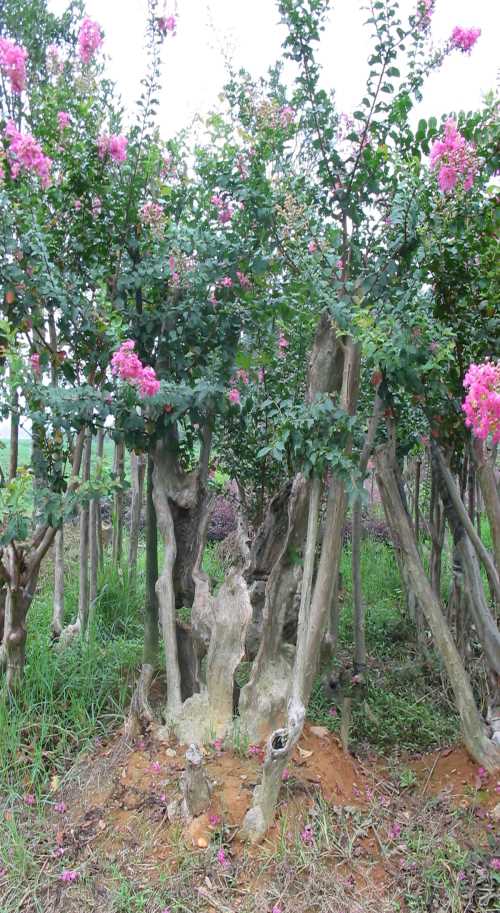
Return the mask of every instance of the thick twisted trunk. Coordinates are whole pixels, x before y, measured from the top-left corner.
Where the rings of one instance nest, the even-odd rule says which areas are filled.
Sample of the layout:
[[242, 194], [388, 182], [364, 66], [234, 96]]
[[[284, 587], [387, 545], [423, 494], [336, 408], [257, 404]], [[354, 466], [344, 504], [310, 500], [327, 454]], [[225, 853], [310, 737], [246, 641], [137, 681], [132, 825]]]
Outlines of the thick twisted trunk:
[[[302, 731], [307, 707], [318, 665], [321, 645], [328, 622], [328, 616], [339, 571], [343, 532], [347, 503], [347, 497], [344, 484], [332, 474], [327, 506], [323, 537], [315, 584], [311, 597], [310, 573], [303, 573], [297, 641], [286, 726], [273, 732], [268, 741], [262, 780], [254, 793], [252, 806], [245, 817], [242, 832], [251, 843], [261, 840], [273, 819], [284, 769], [289, 762]], [[344, 345], [344, 362], [342, 379], [341, 402], [343, 407], [351, 416], [355, 412], [358, 394], [360, 369], [360, 348], [354, 340], [348, 339]], [[309, 513], [306, 556], [311, 554], [317, 536], [317, 518], [313, 505]], [[350, 453], [352, 442], [349, 438], [346, 443], [346, 454]]]
[[487, 735], [485, 726], [477, 709], [469, 680], [441, 609], [440, 603], [427, 578], [418, 551], [413, 528], [401, 496], [393, 442], [376, 451], [377, 479], [388, 524], [396, 533], [409, 579], [430, 627], [436, 647], [442, 658], [454, 692], [457, 708], [460, 716], [465, 744], [473, 758], [491, 772], [500, 768], [500, 749], [491, 742]]

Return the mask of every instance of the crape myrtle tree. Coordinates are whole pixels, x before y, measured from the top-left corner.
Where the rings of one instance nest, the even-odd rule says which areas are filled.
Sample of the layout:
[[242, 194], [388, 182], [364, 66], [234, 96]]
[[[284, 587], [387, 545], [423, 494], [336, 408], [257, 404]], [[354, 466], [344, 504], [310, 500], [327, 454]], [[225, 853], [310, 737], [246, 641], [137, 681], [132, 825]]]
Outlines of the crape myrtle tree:
[[[32, 475], [36, 526], [32, 537], [27, 511], [26, 479], [21, 499], [15, 494], [20, 482], [14, 470], [3, 492], [3, 552], [7, 602], [2, 651], [8, 667], [8, 686], [21, 674], [24, 656], [26, 614], [34, 594], [34, 582], [41, 562], [63, 521], [80, 502], [82, 539], [87, 545], [81, 557], [80, 606], [74, 633], [85, 629], [88, 617], [88, 501], [114, 486], [104, 475], [90, 483], [90, 453], [92, 434], [103, 427], [110, 410], [109, 395], [112, 384], [106, 369], [123, 333], [119, 310], [114, 307], [122, 261], [135, 231], [147, 186], [163, 169], [162, 150], [152, 136], [160, 44], [165, 37], [151, 5], [147, 32], [151, 61], [139, 107], [139, 118], [127, 137], [122, 133], [122, 115], [111, 84], [102, 77], [101, 48], [104, 38], [99, 25], [84, 17], [81, 3], [71, 4], [61, 19], [48, 14], [45, 3], [26, 4], [4, 2], [2, 25], [10, 30], [0, 38], [0, 70], [2, 75], [1, 180], [3, 317], [5, 338], [4, 411], [13, 413], [15, 427], [20, 416], [31, 425], [33, 441]], [[16, 581], [18, 610], [12, 612], [11, 581]], [[62, 616], [58, 609], [53, 633], [61, 634]], [[81, 485], [77, 478], [83, 458], [84, 468]]]
[[[401, 23], [397, 3], [369, 3], [368, 20], [375, 38], [366, 93], [352, 119], [336, 114], [331, 97], [319, 85], [319, 72], [314, 53], [329, 5], [323, 2], [280, 3], [280, 9], [288, 31], [284, 52], [298, 67], [295, 93], [289, 104], [296, 117], [299, 150], [294, 167], [309, 175], [308, 189], [315, 195], [316, 222], [311, 225], [309, 266], [300, 270], [301, 281], [308, 281], [323, 321], [312, 348], [306, 397], [317, 403], [325, 393], [342, 415], [334, 418], [339, 434], [329, 453], [331, 475], [318, 557], [318, 529], [323, 474], [309, 471], [306, 483], [307, 527], [303, 557], [297, 642], [288, 689], [284, 689], [277, 666], [284, 620], [273, 604], [273, 589], [280, 585], [272, 572], [268, 579], [264, 612], [264, 631], [250, 680], [241, 693], [240, 708], [242, 719], [263, 732], [270, 721], [283, 716], [283, 694], [287, 701], [287, 723], [270, 734], [263, 778], [245, 822], [248, 837], [256, 840], [264, 833], [272, 817], [284, 768], [301, 732], [338, 571], [349, 480], [363, 470], [382, 411], [392, 416], [391, 390], [382, 372], [375, 371], [373, 412], [363, 440], [354, 417], [357, 409], [364, 339], [375, 322], [384, 315], [393, 346], [396, 370], [425, 378], [426, 373], [439, 375], [443, 365], [427, 358], [433, 335], [431, 317], [422, 298], [422, 276], [414, 265], [418, 208], [413, 191], [402, 192], [401, 173], [417, 169], [423, 154], [429, 152], [427, 134], [410, 129], [409, 112], [420, 94], [426, 75], [452, 51], [468, 52], [478, 36], [477, 30], [455, 29], [445, 48], [429, 53], [428, 44], [434, 4], [419, 3], [407, 23]], [[488, 738], [440, 608], [426, 604], [424, 610], [453, 685], [468, 746], [476, 758], [493, 769], [499, 764], [498, 751]], [[420, 300], [428, 334], [417, 347], [400, 316], [414, 312], [416, 300]], [[240, 92], [242, 118], [251, 116], [253, 104], [243, 80]], [[287, 238], [276, 239], [285, 262], [292, 258]], [[297, 510], [289, 515], [288, 534], [297, 533]], [[290, 430], [285, 416], [283, 449], [286, 453]], [[438, 174], [441, 185], [452, 179], [448, 173], [441, 175], [444, 160]], [[468, 186], [473, 176], [468, 169], [463, 179]], [[297, 239], [303, 250], [308, 236]], [[386, 231], [392, 221], [396, 230]]]

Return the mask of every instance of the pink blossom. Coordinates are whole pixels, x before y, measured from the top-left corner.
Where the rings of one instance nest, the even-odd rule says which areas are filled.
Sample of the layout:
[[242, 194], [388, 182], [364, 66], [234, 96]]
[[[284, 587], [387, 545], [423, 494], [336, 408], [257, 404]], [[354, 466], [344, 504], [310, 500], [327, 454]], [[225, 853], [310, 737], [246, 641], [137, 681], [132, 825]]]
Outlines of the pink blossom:
[[82, 207], [82, 203], [80, 199], [76, 199], [73, 204], [74, 208], [76, 211], [80, 211]]
[[[23, 798], [24, 803], [28, 806], [33, 807], [36, 803], [36, 799], [35, 795], [30, 793], [31, 794], [26, 794]], [[35, 358], [31, 355], [31, 359]]]
[[265, 378], [265, 372], [263, 368], [259, 368], [257, 374], [259, 383], [263, 383]]
[[213, 741], [213, 746], [216, 751], [219, 752], [223, 750], [223, 744], [224, 740], [222, 738], [218, 738]]
[[22, 169], [28, 172], [33, 172], [39, 176], [42, 187], [47, 188], [50, 184], [50, 171], [52, 163], [50, 158], [44, 155], [38, 142], [29, 134], [24, 134], [18, 131], [13, 121], [8, 121], [4, 131], [9, 143], [8, 157], [11, 167], [11, 175], [15, 180]]
[[286, 349], [288, 348], [289, 344], [288, 340], [280, 330], [278, 341], [278, 348], [279, 352], [278, 353], [280, 357], [284, 357], [286, 353]]
[[487, 361], [481, 364], [471, 364], [464, 378], [463, 385], [469, 391], [462, 405], [462, 409], [466, 417], [465, 423], [467, 427], [471, 428], [474, 436], [481, 440], [485, 440], [491, 433], [493, 444], [500, 442], [500, 362]]
[[225, 276], [220, 280], [219, 285], [226, 288], [231, 288], [233, 285], [233, 281], [229, 276]]
[[169, 32], [175, 35], [176, 23], [176, 17], [173, 15], [166, 17], [162, 17], [157, 19], [157, 24], [159, 29], [162, 34], [166, 34]]
[[209, 816], [209, 825], [212, 827], [218, 827], [221, 823], [221, 818], [218, 814], [213, 814]]
[[400, 835], [401, 831], [401, 827], [399, 824], [395, 823], [391, 827], [388, 832], [388, 837], [392, 840], [397, 839]]
[[244, 370], [239, 368], [236, 372], [236, 377], [239, 381], [240, 379], [244, 385], [248, 385], [249, 383], [249, 377], [248, 373]]
[[275, 904], [272, 909], [271, 913], [284, 913], [283, 908], [280, 904]]
[[62, 801], [59, 802], [55, 804], [55, 811], [61, 814], [65, 813], [67, 809], [66, 804]]
[[160, 773], [162, 768], [160, 762], [156, 761], [153, 761], [150, 765], [150, 771], [156, 774]]
[[102, 208], [102, 203], [101, 199], [97, 196], [92, 198], [92, 203], [91, 208], [93, 216], [97, 216], [101, 214]]
[[155, 395], [159, 392], [161, 385], [153, 368], [145, 366], [142, 370], [141, 376], [139, 377], [138, 386], [140, 394], [144, 397], [150, 397]]
[[58, 125], [60, 130], [63, 130], [69, 127], [71, 123], [71, 118], [70, 114], [64, 111], [60, 111], [57, 115]]
[[251, 288], [251, 282], [249, 278], [241, 271], [237, 270], [236, 273], [240, 285], [243, 289], [247, 289]]
[[453, 119], [448, 119], [445, 124], [443, 138], [435, 141], [430, 152], [430, 166], [432, 171], [439, 167], [438, 179], [439, 187], [443, 193], [449, 192], [455, 188], [459, 178], [463, 179], [464, 190], [470, 190], [473, 185], [478, 168], [478, 164], [474, 144], [467, 141], [458, 131], [456, 123]]
[[113, 134], [109, 136], [103, 133], [98, 139], [97, 143], [98, 149], [98, 155], [101, 160], [108, 156], [113, 159], [116, 163], [123, 163], [127, 157], [127, 151], [128, 139], [123, 135], [119, 135]]
[[169, 267], [171, 275], [171, 282], [174, 287], [178, 287], [180, 283], [180, 275], [175, 268], [176, 264], [175, 259], [172, 254], [169, 258]]
[[78, 48], [80, 58], [84, 64], [89, 64], [96, 52], [103, 43], [103, 34], [101, 28], [98, 23], [87, 17], [83, 20], [78, 37]]
[[229, 391], [228, 395], [229, 401], [233, 404], [239, 405], [241, 401], [240, 399], [240, 395], [239, 391], [235, 388], [231, 388]]
[[26, 62], [28, 54], [25, 48], [6, 38], [0, 38], [0, 70], [10, 81], [10, 86], [13, 93], [19, 94], [24, 90], [26, 79]]
[[131, 340], [126, 340], [113, 355], [111, 361], [111, 369], [113, 374], [119, 376], [121, 380], [127, 381], [138, 388], [140, 395], [145, 396], [153, 396], [157, 394], [160, 388], [160, 383], [153, 368], [144, 366], [134, 351], [135, 343]]
[[66, 852], [64, 847], [59, 846], [54, 849], [52, 853], [52, 857], [57, 859], [62, 857], [65, 853]]
[[310, 240], [307, 247], [309, 253], [315, 253], [317, 250], [317, 245], [316, 241], [312, 240]]
[[470, 52], [472, 48], [480, 36], [481, 34], [481, 29], [465, 29], [457, 26], [453, 29], [450, 41], [453, 47], [462, 51], [463, 53]]
[[227, 858], [225, 853], [224, 848], [221, 847], [218, 851], [217, 854], [217, 860], [222, 867], [226, 868], [230, 866], [230, 862]]
[[78, 880], [80, 874], [75, 870], [71, 870], [65, 869], [60, 876], [60, 880], [66, 883], [72, 883]]
[[491, 868], [492, 868], [496, 871], [500, 871], [500, 858], [496, 857], [495, 857], [491, 859], [490, 864]]
[[287, 105], [281, 108], [279, 114], [280, 125], [284, 128], [288, 127], [294, 121], [295, 117], [295, 111], [291, 106]]
[[290, 776], [290, 772], [289, 772], [288, 768], [285, 768], [282, 773], [282, 780], [283, 782], [287, 782], [289, 780]]
[[333, 707], [330, 707], [328, 712], [330, 716], [335, 717], [337, 716], [337, 711], [336, 707], [332, 706]]
[[40, 355], [37, 353], [33, 353], [30, 357], [30, 361], [31, 367], [34, 375], [38, 380], [41, 376], [41, 372]]
[[310, 846], [314, 843], [314, 834], [311, 825], [306, 825], [302, 831], [300, 835], [301, 840], [305, 845]]
[[157, 234], [161, 227], [164, 215], [163, 209], [161, 205], [152, 201], [144, 203], [140, 211], [140, 218], [142, 223], [151, 227], [154, 233]]

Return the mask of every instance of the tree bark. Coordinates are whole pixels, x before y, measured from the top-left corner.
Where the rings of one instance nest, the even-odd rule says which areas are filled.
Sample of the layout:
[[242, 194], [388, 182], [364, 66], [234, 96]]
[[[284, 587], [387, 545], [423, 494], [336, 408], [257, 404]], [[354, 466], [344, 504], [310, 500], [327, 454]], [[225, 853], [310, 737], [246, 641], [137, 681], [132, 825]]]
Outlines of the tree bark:
[[475, 761], [492, 772], [500, 768], [500, 749], [488, 739], [485, 727], [476, 706], [469, 680], [442, 612], [439, 601], [426, 576], [418, 551], [413, 528], [401, 497], [393, 441], [376, 451], [377, 479], [389, 524], [396, 532], [409, 578], [431, 629], [435, 644], [442, 658], [454, 692], [458, 711], [460, 716], [465, 744]]
[[158, 662], [159, 648], [159, 622], [158, 599], [156, 588], [159, 573], [158, 568], [158, 535], [156, 515], [153, 498], [153, 458], [147, 455], [146, 511], [146, 594], [144, 620], [144, 639], [142, 663], [139, 679], [132, 699], [126, 727], [126, 735], [130, 738], [137, 734], [141, 726], [153, 721], [154, 714], [150, 701], [150, 689]]
[[53, 600], [52, 633], [54, 638], [59, 638], [63, 629], [64, 621], [65, 597], [64, 577], [65, 571], [64, 540], [64, 525], [61, 525], [56, 534], [54, 548], [54, 593]]
[[16, 478], [18, 466], [19, 438], [19, 416], [18, 411], [19, 399], [17, 389], [12, 392], [12, 405], [10, 429], [9, 469], [9, 481]]
[[[123, 545], [123, 515], [124, 501], [123, 490], [119, 490], [114, 494], [113, 515], [112, 556], [112, 561], [115, 566], [121, 565]], [[120, 483], [123, 484], [125, 471], [125, 449], [123, 440], [115, 443], [115, 449], [114, 470]]]
[[131, 452], [131, 478], [132, 494], [130, 524], [129, 546], [128, 561], [128, 570], [130, 582], [135, 582], [137, 574], [138, 548], [142, 507], [145, 470], [145, 460], [142, 454], [136, 454]]

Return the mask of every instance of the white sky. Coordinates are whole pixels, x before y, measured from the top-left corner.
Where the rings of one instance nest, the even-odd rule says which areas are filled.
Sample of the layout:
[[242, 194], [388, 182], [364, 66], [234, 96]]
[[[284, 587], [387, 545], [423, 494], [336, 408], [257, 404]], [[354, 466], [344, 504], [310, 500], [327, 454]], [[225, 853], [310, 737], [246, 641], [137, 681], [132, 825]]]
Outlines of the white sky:
[[[237, 67], [244, 66], [254, 75], [262, 75], [279, 56], [282, 33], [276, 0], [167, 0], [167, 12], [172, 12], [175, 2], [178, 9], [177, 37], [168, 36], [163, 46], [164, 72], [161, 106], [162, 135], [166, 138], [188, 124], [196, 113], [203, 114], [215, 106], [225, 80], [223, 51], [229, 51]], [[482, 93], [494, 87], [499, 66], [498, 41], [500, 33], [500, 0], [437, 0], [432, 26], [432, 35], [437, 45], [445, 41], [455, 25], [482, 28], [482, 34], [471, 55], [454, 52], [439, 73], [434, 74], [428, 82], [419, 116], [439, 115], [452, 110], [474, 108], [480, 104]], [[329, 25], [323, 37], [321, 53], [325, 85], [336, 89], [338, 109], [351, 112], [362, 98], [369, 43], [360, 0], [333, 0]], [[143, 41], [146, 0], [86, 0], [87, 14], [100, 22], [106, 34], [105, 50], [109, 57], [109, 73], [118, 83], [128, 109], [139, 95], [139, 85], [145, 62]], [[417, 0], [401, 0], [401, 11], [406, 14], [415, 7]], [[65, 8], [67, 0], [49, 0], [49, 7], [58, 12]]]
[[[225, 80], [224, 52], [229, 53], [237, 67], [243, 66], [256, 76], [265, 74], [267, 68], [279, 58], [282, 32], [275, 0], [178, 0], [178, 25], [176, 38], [169, 35], [163, 45], [164, 64], [160, 116], [162, 137], [167, 138], [188, 125], [196, 114], [204, 115], [216, 105]], [[498, 76], [498, 38], [500, 34], [500, 0], [437, 0], [431, 32], [436, 44], [444, 43], [455, 25], [482, 28], [482, 35], [470, 56], [455, 52], [426, 84], [424, 99], [415, 116], [439, 116], [446, 112], [479, 107], [483, 93], [494, 87]], [[328, 27], [322, 38], [321, 51], [325, 87], [335, 87], [338, 111], [352, 112], [363, 95], [369, 43], [360, 0], [334, 0]], [[87, 15], [99, 21], [104, 30], [109, 74], [117, 82], [127, 109], [132, 107], [140, 92], [140, 80], [145, 71], [144, 32], [146, 0], [86, 0]], [[67, 0], [48, 0], [54, 13], [66, 9]], [[417, 0], [401, 0], [401, 8], [404, 14], [413, 9]], [[8, 423], [0, 421], [0, 438], [8, 435]], [[167, 12], [172, 11], [175, 0], [167, 0]]]

